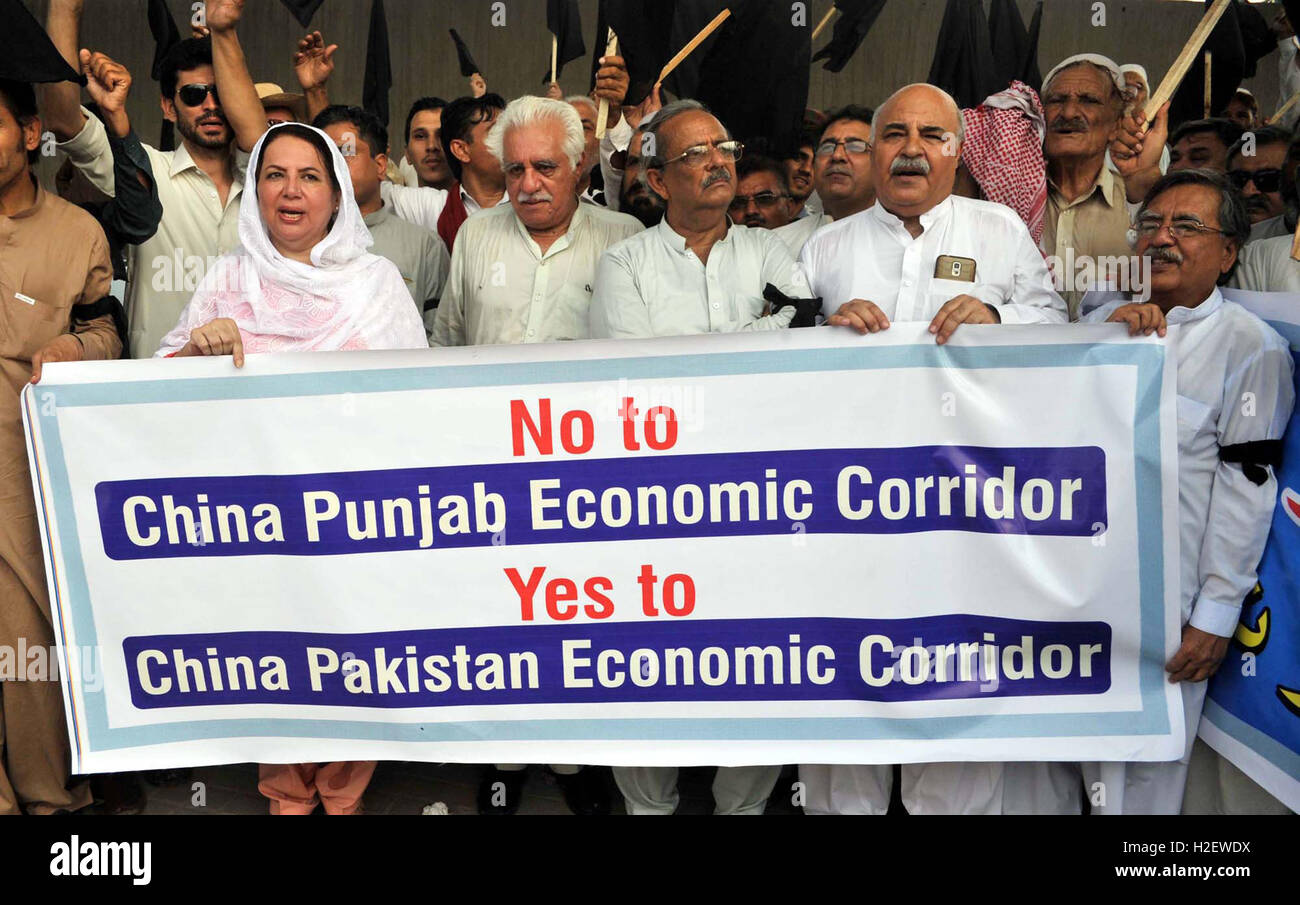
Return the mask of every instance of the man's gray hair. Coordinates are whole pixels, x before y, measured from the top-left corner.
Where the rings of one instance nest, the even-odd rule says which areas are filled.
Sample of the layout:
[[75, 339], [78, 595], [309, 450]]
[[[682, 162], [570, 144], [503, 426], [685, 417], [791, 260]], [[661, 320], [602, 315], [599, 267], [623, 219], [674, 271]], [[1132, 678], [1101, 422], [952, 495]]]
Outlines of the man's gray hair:
[[928, 88], [942, 96], [955, 115], [957, 126], [957, 137], [959, 143], [963, 143], [965, 134], [964, 121], [960, 107], [950, 94], [937, 86], [927, 83], [913, 83], [898, 89], [876, 108], [871, 121], [871, 138], [873, 145], [876, 140], [876, 126], [882, 112], [901, 94], [912, 89], [920, 87]]
[[[1251, 223], [1249, 214], [1239, 193], [1225, 175], [1217, 171], [1205, 169], [1188, 169], [1170, 172], [1158, 180], [1147, 193], [1135, 217], [1139, 220], [1157, 197], [1176, 186], [1197, 185], [1209, 187], [1217, 191], [1220, 197], [1218, 216], [1220, 229], [1226, 238], [1234, 241], [1239, 253], [1249, 239], [1251, 232]], [[1234, 268], [1220, 277], [1220, 284], [1225, 283], [1231, 276], [1236, 264]]]
[[505, 167], [504, 144], [506, 133], [515, 128], [533, 126], [549, 121], [560, 123], [565, 130], [561, 150], [575, 169], [579, 166], [586, 147], [585, 137], [580, 117], [570, 104], [562, 101], [536, 96], [523, 96], [510, 102], [499, 116], [485, 138], [486, 149]]
[[564, 102], [571, 105], [581, 103], [588, 105], [594, 111], [598, 112], [599, 108], [597, 103], [588, 96], [584, 95], [571, 95], [564, 98]]
[[[643, 169], [662, 169], [665, 164], [663, 152], [662, 130], [667, 123], [681, 115], [692, 112], [703, 112], [712, 115], [712, 111], [698, 101], [690, 99], [679, 99], [664, 106], [647, 121], [642, 123], [639, 129], [645, 136], [642, 147]], [[651, 153], [646, 154], [646, 143], [649, 143]], [[724, 125], [723, 127], [728, 139], [732, 138]]]

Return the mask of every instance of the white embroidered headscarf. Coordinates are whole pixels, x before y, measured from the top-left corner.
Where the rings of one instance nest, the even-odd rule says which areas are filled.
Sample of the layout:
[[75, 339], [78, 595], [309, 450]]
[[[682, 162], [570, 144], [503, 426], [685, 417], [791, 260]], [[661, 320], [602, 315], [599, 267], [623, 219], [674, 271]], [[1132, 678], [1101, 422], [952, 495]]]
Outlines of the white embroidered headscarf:
[[[356, 203], [346, 161], [331, 139], [319, 130], [297, 124], [283, 124], [266, 131], [253, 150], [248, 162], [247, 183], [253, 193], [241, 203], [238, 228], [241, 245], [211, 266], [173, 330], [164, 339], [155, 357], [166, 357], [187, 345], [191, 331], [218, 318], [233, 318], [240, 330], [245, 353], [272, 352], [428, 348], [424, 326], [399, 271], [393, 263], [366, 251], [374, 243]], [[317, 132], [330, 152], [330, 164], [341, 189], [340, 208], [326, 237], [311, 249], [311, 265], [285, 258], [273, 245], [256, 196], [256, 175], [264, 146], [274, 131], [291, 126]]]

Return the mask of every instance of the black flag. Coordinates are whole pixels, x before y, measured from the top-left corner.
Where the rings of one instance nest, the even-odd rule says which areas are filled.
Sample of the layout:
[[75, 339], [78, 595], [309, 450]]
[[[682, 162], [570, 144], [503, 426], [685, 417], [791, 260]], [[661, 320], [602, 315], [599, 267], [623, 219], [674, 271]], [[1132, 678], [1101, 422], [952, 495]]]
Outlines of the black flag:
[[449, 29], [456, 48], [461, 76], [470, 77], [476, 73], [483, 74], [481, 70], [473, 59], [467, 47], [455, 29]]
[[942, 88], [954, 97], [959, 106], [969, 109], [977, 106], [989, 96], [1007, 86], [999, 80], [998, 68], [994, 60], [988, 23], [981, 0], [948, 0], [937, 43], [936, 51], [927, 81]]
[[[161, 81], [163, 63], [170, 52], [181, 40], [178, 28], [164, 0], [149, 0], [148, 11], [148, 23], [155, 45], [151, 74], [154, 81]], [[163, 151], [175, 150], [174, 122], [164, 119], [160, 131], [159, 149]]]
[[618, 54], [623, 57], [629, 74], [630, 88], [625, 104], [639, 104], [648, 94], [664, 65], [678, 49], [670, 46], [675, 10], [678, 0], [601, 0], [598, 10], [597, 46], [593, 55], [592, 82], [599, 67], [598, 60], [605, 52], [604, 38], [608, 35], [607, 29], [613, 29], [619, 41]]
[[[1032, 43], [1015, 0], [993, 0], [988, 19], [994, 63], [999, 81], [1004, 89], [1012, 80], [1022, 80], [1036, 89], [1042, 77], [1037, 68], [1037, 55], [1036, 38]], [[1040, 17], [1041, 3], [1034, 14]]]
[[840, 11], [834, 23], [831, 41], [812, 57], [812, 61], [825, 59], [824, 69], [833, 72], [840, 72], [858, 48], [873, 25], [885, 5], [885, 0], [835, 0], [835, 7]]
[[29, 83], [42, 83], [72, 81], [84, 85], [86, 80], [79, 71], [72, 68], [53, 44], [42, 26], [25, 7], [21, 0], [0, 0], [0, 22], [5, 23], [0, 30], [0, 79]]
[[386, 128], [389, 122], [389, 92], [392, 86], [392, 77], [387, 24], [382, 0], [373, 0], [371, 11], [363, 85], [363, 107], [377, 116]]
[[[1205, 52], [1211, 52], [1211, 116], [1218, 116], [1223, 112], [1241, 84], [1246, 68], [1246, 54], [1236, 4], [1229, 4], [1182, 81], [1171, 102], [1168, 120], [1171, 132], [1184, 122], [1202, 119], [1204, 115]], [[1206, 0], [1206, 9], [1210, 7], [1212, 0]]]
[[178, 28], [164, 0], [149, 0], [148, 11], [148, 23], [155, 45], [155, 49], [151, 71], [152, 78], [157, 82], [161, 79], [163, 61], [172, 48], [181, 40]]
[[807, 102], [811, 52], [811, 28], [792, 23], [788, 5], [759, 0], [733, 0], [728, 5], [733, 15], [712, 35], [713, 41], [696, 51], [703, 54], [693, 94], [689, 94], [710, 107], [735, 138], [754, 144], [758, 138], [766, 139], [769, 153], [780, 153], [792, 144], [801, 127]]
[[1030, 25], [1028, 35], [1028, 53], [1018, 78], [1037, 92], [1041, 91], [1042, 74], [1038, 64], [1038, 49], [1044, 5], [1043, 0], [1038, 0]]
[[315, 13], [322, 4], [324, 0], [281, 0], [303, 27], [308, 27]]
[[[555, 75], [557, 80], [566, 63], [584, 56], [586, 52], [582, 31], [578, 0], [547, 0], [547, 28], [555, 36], [558, 46]], [[548, 64], [543, 80], [549, 83], [551, 76], [548, 56]]]
[[1277, 46], [1277, 41], [1268, 22], [1256, 7], [1246, 3], [1237, 3], [1237, 11], [1246, 57], [1246, 67], [1243, 78], [1255, 78], [1259, 61], [1274, 51]]

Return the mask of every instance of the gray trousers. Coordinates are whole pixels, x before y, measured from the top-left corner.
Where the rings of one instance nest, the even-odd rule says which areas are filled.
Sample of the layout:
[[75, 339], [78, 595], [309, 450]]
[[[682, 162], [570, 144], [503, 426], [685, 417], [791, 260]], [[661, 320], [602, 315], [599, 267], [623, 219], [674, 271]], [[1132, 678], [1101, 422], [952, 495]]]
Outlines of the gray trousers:
[[[716, 815], [761, 815], [783, 768], [779, 766], [719, 767], [712, 787]], [[678, 767], [615, 767], [612, 772], [624, 797], [627, 813], [631, 815], [672, 815], [680, 802], [677, 786]]]

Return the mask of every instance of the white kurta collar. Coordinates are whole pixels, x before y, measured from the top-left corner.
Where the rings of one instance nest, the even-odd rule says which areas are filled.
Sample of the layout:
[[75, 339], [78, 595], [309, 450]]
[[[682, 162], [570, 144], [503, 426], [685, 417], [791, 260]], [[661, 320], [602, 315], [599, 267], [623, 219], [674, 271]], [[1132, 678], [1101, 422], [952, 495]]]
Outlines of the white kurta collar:
[[1194, 322], [1210, 316], [1222, 306], [1223, 298], [1217, 286], [1203, 302], [1192, 308], [1178, 306], [1168, 312], [1166, 318], [1167, 324], [1185, 324]]
[[[928, 231], [935, 224], [950, 217], [953, 207], [952, 196], [949, 195], [929, 210], [922, 214], [919, 219], [924, 233]], [[913, 239], [904, 226], [902, 219], [884, 208], [883, 204], [878, 200], [868, 210], [875, 219], [896, 233], [900, 233], [909, 240]]]

